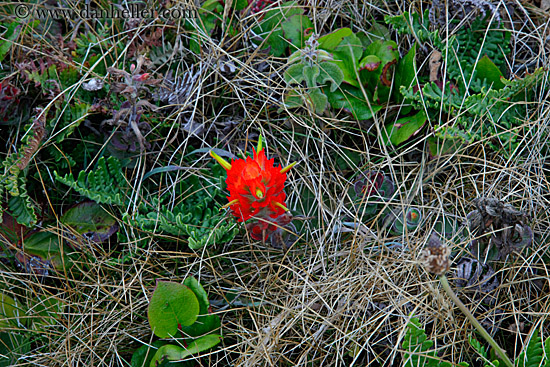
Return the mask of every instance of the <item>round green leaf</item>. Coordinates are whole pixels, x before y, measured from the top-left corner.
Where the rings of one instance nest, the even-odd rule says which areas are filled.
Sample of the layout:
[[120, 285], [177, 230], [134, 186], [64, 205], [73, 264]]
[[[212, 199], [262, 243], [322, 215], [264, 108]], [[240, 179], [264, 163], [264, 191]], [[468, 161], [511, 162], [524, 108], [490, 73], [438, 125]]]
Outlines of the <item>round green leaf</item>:
[[199, 313], [199, 303], [193, 291], [185, 285], [173, 282], [159, 281], [151, 299], [148, 310], [148, 317], [150, 325], [155, 335], [162, 338], [166, 338], [176, 335], [178, 329], [178, 325], [185, 326], [189, 326], [195, 322]]

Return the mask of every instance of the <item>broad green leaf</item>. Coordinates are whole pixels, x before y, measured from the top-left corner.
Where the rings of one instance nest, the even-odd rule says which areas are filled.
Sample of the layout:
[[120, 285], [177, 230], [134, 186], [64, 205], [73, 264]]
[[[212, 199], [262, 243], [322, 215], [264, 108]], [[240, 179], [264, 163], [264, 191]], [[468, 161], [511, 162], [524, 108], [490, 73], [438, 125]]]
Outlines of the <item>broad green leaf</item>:
[[404, 117], [398, 120], [394, 124], [390, 124], [385, 127], [385, 133], [382, 138], [387, 146], [390, 143], [396, 146], [406, 141], [414, 135], [423, 127], [427, 120], [427, 118], [423, 111], [421, 111], [416, 114], [412, 116]]
[[34, 305], [29, 309], [27, 313], [32, 320], [33, 324], [33, 328], [37, 330], [44, 330], [44, 327], [48, 327], [56, 324], [56, 320], [59, 319], [65, 305], [61, 300], [54, 297], [54, 296], [47, 298], [45, 296], [39, 297], [34, 301]]
[[60, 219], [61, 223], [72, 228], [78, 233], [84, 235], [94, 242], [99, 243], [106, 241], [108, 238], [118, 230], [118, 225], [116, 219], [107, 212], [98, 204], [94, 202], [89, 201], [87, 202], [83, 202], [72, 208], [66, 211], [64, 215]]
[[397, 103], [401, 103], [404, 98], [400, 91], [400, 87], [403, 86], [408, 89], [413, 87], [416, 76], [416, 42], [409, 51], [397, 64], [394, 80], [393, 91], [393, 98]]
[[372, 118], [373, 114], [380, 110], [383, 106], [370, 102], [370, 108], [369, 104], [365, 99], [360, 89], [345, 84], [341, 84], [339, 88], [333, 92], [326, 89], [324, 90], [332, 107], [338, 109], [342, 109], [351, 114], [358, 120], [364, 120]]
[[265, 13], [264, 17], [261, 22], [261, 28], [265, 31], [269, 31], [277, 27], [280, 27], [282, 22], [286, 19], [288, 19], [294, 15], [300, 15], [304, 13], [304, 9], [300, 7], [296, 1], [289, 1], [281, 4], [277, 7], [269, 10]]
[[366, 48], [364, 53], [365, 57], [363, 60], [368, 61], [368, 56], [371, 55], [376, 56], [380, 61], [380, 66], [372, 70], [368, 68], [363, 67], [360, 73], [361, 82], [373, 95], [373, 99], [378, 103], [386, 103], [389, 99], [389, 93], [391, 89], [392, 79], [391, 81], [392, 75], [389, 69], [391, 65], [396, 64], [399, 58], [399, 53], [397, 49], [397, 44], [393, 41], [384, 41], [380, 40], [372, 43]]
[[199, 303], [199, 314], [203, 315], [208, 313], [208, 309], [210, 305], [207, 294], [202, 286], [195, 277], [192, 276], [185, 279], [183, 283], [186, 286], [194, 293]]
[[378, 56], [374, 55], [367, 55], [360, 61], [358, 66], [360, 71], [361, 70], [365, 69], [368, 71], [373, 71], [377, 70], [380, 66], [381, 64], [381, 60]]
[[0, 41], [0, 62], [2, 62], [12, 45], [14, 40], [16, 40], [19, 35], [21, 28], [20, 24], [16, 22], [10, 23], [5, 32], [2, 36], [3, 40]]
[[487, 55], [484, 55], [478, 62], [475, 68], [475, 72], [477, 77], [481, 79], [485, 79], [492, 84], [492, 88], [497, 90], [503, 88], [504, 84], [501, 79], [503, 75], [499, 68], [491, 61]]
[[164, 345], [158, 349], [150, 363], [150, 367], [154, 367], [165, 358], [170, 361], [179, 361], [209, 349], [219, 344], [222, 336], [213, 334], [204, 336], [190, 343], [187, 348], [174, 345]]
[[22, 249], [25, 254], [31, 256], [35, 256], [44, 261], [50, 262], [53, 267], [58, 270], [68, 269], [72, 264], [68, 256], [68, 249], [60, 243], [59, 236], [53, 233], [43, 231], [35, 233], [30, 236], [23, 241]]
[[239, 11], [245, 9], [248, 5], [248, 1], [246, 0], [233, 0], [233, 4], [232, 5], [234, 9]]
[[199, 313], [199, 302], [193, 291], [185, 285], [179, 283], [164, 281], [159, 281], [151, 299], [148, 310], [148, 317], [150, 325], [155, 335], [162, 338], [166, 338], [177, 335], [178, 326], [189, 326], [195, 322]]
[[318, 39], [319, 44], [319, 48], [329, 51], [333, 50], [341, 43], [344, 38], [349, 36], [353, 34], [352, 30], [349, 28], [341, 28]]
[[297, 2], [293, 1], [283, 3], [275, 9], [268, 10], [265, 14], [263, 19], [259, 26], [254, 28], [253, 32], [265, 40], [262, 46], [271, 48], [270, 53], [277, 57], [283, 56], [286, 52], [290, 43], [284, 37], [284, 33], [282, 27], [282, 23], [294, 15], [300, 15], [304, 13], [304, 9], [297, 6]]
[[391, 40], [391, 35], [389, 30], [385, 25], [377, 23], [378, 22], [373, 22], [373, 23], [371, 27], [367, 32], [367, 36], [372, 36], [375, 38], [371, 42], [375, 41], [377, 39], [387, 40]]
[[297, 91], [293, 89], [288, 92], [285, 96], [285, 106], [290, 109], [295, 108], [297, 108], [303, 106], [304, 102], [301, 95]]
[[291, 47], [291, 51], [304, 48], [305, 44], [305, 38], [304, 31], [309, 28], [313, 28], [313, 24], [307, 16], [303, 15], [295, 15], [282, 22], [281, 26], [283, 30], [285, 39], [287, 39], [295, 47]]
[[152, 346], [146, 345], [148, 344], [142, 346], [135, 351], [132, 355], [131, 362], [131, 367], [145, 367], [149, 366], [155, 354], [159, 348], [167, 344], [167, 341], [156, 341], [152, 343]]
[[325, 50], [332, 52], [334, 59], [333, 61], [329, 61], [341, 69], [344, 75], [344, 81], [354, 86], [359, 86], [359, 83], [357, 79], [357, 66], [363, 53], [363, 47], [361, 42], [357, 36], [352, 34], [343, 38], [339, 45], [332, 50]]
[[284, 34], [281, 28], [276, 28], [264, 36], [267, 38], [264, 44], [265, 45], [270, 47], [270, 52], [273, 56], [280, 57], [284, 55], [288, 46], [288, 42], [283, 38]]

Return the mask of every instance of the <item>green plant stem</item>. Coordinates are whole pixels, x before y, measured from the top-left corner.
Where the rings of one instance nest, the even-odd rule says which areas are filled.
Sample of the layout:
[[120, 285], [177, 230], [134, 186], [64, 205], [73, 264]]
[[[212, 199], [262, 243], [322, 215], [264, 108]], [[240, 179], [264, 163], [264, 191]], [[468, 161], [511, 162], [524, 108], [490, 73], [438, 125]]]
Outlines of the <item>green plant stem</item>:
[[507, 356], [506, 353], [497, 343], [478, 321], [467, 308], [458, 297], [451, 288], [445, 275], [440, 275], [439, 279], [444, 289], [449, 296], [453, 301], [470, 321], [482, 336], [493, 348], [496, 352], [502, 359], [506, 366], [510, 367], [514, 367], [514, 365]]

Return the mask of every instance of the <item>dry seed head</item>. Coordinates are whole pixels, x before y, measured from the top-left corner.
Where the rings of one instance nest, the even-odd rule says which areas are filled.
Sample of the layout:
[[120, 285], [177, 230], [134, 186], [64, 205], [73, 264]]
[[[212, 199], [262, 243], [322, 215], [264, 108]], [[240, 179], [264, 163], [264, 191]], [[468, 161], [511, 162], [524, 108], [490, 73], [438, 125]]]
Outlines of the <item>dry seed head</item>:
[[449, 257], [451, 253], [450, 249], [447, 245], [442, 243], [436, 234], [432, 234], [429, 240], [421, 254], [420, 262], [423, 264], [427, 271], [437, 275], [441, 275], [448, 271], [450, 267], [450, 261]]

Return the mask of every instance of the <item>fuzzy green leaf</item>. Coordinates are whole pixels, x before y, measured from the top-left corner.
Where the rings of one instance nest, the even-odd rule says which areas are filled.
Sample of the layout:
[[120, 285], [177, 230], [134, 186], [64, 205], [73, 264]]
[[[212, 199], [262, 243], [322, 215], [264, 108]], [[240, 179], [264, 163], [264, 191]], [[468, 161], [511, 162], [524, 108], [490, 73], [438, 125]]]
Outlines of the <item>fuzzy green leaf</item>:
[[306, 38], [304, 34], [305, 30], [313, 27], [313, 23], [311, 21], [307, 16], [303, 15], [294, 15], [282, 22], [281, 26], [283, 30], [285, 39], [289, 40], [294, 47], [291, 47], [291, 51], [304, 48]]
[[321, 85], [327, 82], [331, 82], [330, 91], [334, 92], [338, 87], [343, 82], [344, 76], [340, 68], [335, 65], [331, 63], [325, 62], [319, 63], [320, 73], [317, 79], [317, 85]]
[[304, 69], [306, 65], [302, 63], [298, 63], [292, 65], [287, 68], [284, 74], [285, 81], [288, 85], [295, 84], [299, 84], [303, 81], [305, 80], [304, 73]]

